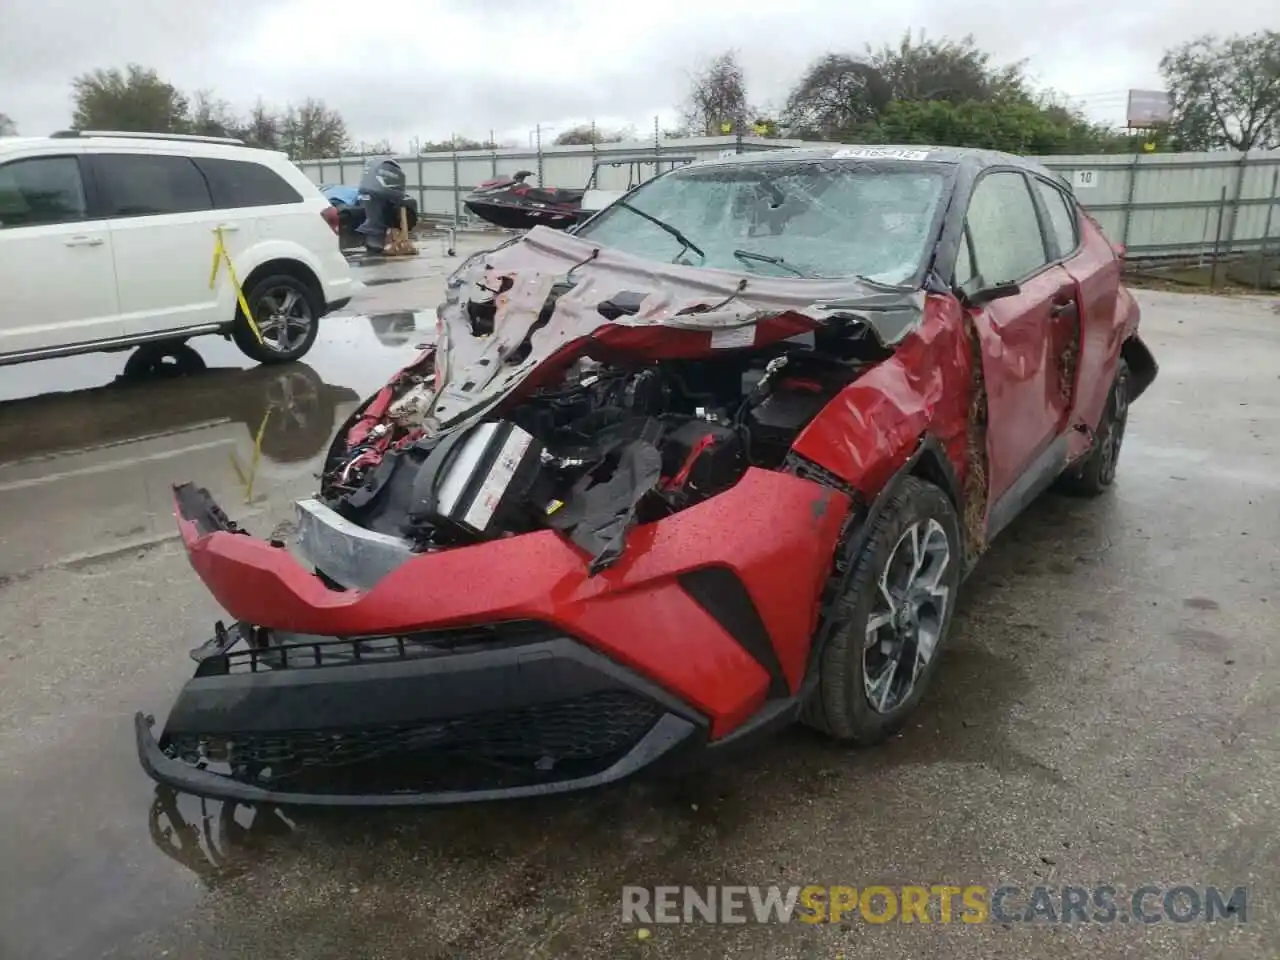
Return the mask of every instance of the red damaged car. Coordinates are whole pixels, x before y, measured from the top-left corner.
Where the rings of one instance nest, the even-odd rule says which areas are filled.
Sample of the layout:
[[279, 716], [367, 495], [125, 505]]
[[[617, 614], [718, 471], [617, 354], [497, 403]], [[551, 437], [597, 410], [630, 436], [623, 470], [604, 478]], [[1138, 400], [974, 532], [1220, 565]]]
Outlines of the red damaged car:
[[1002, 154], [944, 148], [827, 148], [736, 156], [679, 168], [643, 184], [568, 234], [541, 227], [463, 263], [449, 280], [435, 344], [362, 405], [332, 441], [317, 496], [299, 503], [295, 549], [246, 534], [197, 486], [176, 487], [176, 510], [192, 566], [233, 621], [192, 654], [198, 665], [157, 736], [150, 716], [135, 721], [140, 761], [153, 778], [198, 795], [286, 804], [428, 804], [558, 792], [615, 781], [651, 765], [675, 768], [797, 719], [848, 742], [875, 743], [905, 720], [936, 672], [960, 584], [993, 537], [1052, 482], [1096, 495], [1113, 483], [1129, 404], [1150, 386], [1158, 367], [1138, 335], [1139, 307], [1121, 283], [1122, 258], [1057, 177], [1035, 163]]

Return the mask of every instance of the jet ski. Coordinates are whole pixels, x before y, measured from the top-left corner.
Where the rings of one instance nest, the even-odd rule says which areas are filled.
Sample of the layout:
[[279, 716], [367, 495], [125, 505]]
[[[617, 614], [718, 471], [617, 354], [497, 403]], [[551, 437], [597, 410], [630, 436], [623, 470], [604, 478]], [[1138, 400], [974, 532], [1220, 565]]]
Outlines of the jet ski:
[[582, 201], [586, 191], [582, 189], [550, 188], [538, 187], [525, 182], [533, 173], [527, 170], [483, 182], [463, 200], [467, 210], [476, 216], [496, 226], [509, 229], [528, 229], [540, 225], [563, 230], [583, 219]]

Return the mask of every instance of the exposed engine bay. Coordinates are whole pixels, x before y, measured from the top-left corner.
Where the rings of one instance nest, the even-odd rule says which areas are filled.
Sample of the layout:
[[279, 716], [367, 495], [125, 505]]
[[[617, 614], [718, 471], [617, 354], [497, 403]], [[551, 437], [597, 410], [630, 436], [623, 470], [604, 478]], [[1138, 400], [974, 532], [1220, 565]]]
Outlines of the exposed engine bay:
[[847, 280], [806, 283], [654, 264], [556, 231], [536, 228], [515, 243], [472, 257], [451, 276], [439, 315], [438, 341], [360, 408], [339, 431], [326, 458], [319, 498], [299, 503], [299, 545], [320, 574], [337, 587], [367, 587], [414, 554], [546, 529], [558, 530], [587, 554], [593, 575], [619, 559], [628, 527], [661, 519], [732, 487], [749, 467], [778, 468], [798, 433], [861, 371], [885, 358], [921, 315], [919, 292], [861, 286]]
[[802, 343], [783, 341], [772, 348], [705, 359], [665, 360], [633, 365], [604, 364], [584, 358], [573, 364], [559, 383], [545, 385], [480, 423], [433, 438], [423, 435], [414, 391], [431, 380], [430, 365], [418, 376], [409, 370], [385, 415], [372, 425], [360, 417], [335, 442], [324, 473], [321, 497], [326, 505], [362, 529], [408, 540], [417, 552], [548, 528], [560, 530], [590, 555], [593, 572], [608, 566], [621, 554], [624, 531], [634, 523], [653, 522], [732, 487], [749, 466], [778, 468], [796, 435], [869, 361], [856, 357], [830, 356]]

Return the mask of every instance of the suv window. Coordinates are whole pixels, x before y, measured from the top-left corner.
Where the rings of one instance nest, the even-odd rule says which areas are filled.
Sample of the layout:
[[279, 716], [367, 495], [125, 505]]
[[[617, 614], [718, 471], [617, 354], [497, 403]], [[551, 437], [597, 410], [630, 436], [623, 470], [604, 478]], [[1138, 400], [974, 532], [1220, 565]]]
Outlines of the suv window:
[[303, 199], [297, 190], [270, 168], [259, 163], [213, 158], [196, 158], [195, 162], [207, 179], [212, 193], [214, 206], [220, 209], [297, 203]]
[[1078, 243], [1077, 220], [1074, 207], [1061, 190], [1042, 180], [1035, 178], [1034, 183], [1049, 216], [1052, 232], [1056, 240], [1058, 256], [1065, 256], [1074, 251]]
[[78, 163], [74, 157], [40, 157], [19, 160], [0, 166], [0, 229], [78, 221], [85, 219], [87, 212], [86, 199]]
[[154, 154], [93, 154], [93, 162], [97, 186], [103, 199], [105, 215], [111, 217], [127, 217], [172, 214], [213, 209], [208, 186], [203, 176], [189, 158]]
[[967, 228], [961, 238], [953, 276], [953, 284], [958, 287], [967, 283], [974, 277], [975, 272], [969, 246], [970, 238]]
[[981, 178], [970, 200], [967, 221], [973, 242], [974, 266], [984, 286], [1018, 281], [1036, 271], [1049, 262], [1035, 206], [1025, 176], [1016, 172], [996, 172]]

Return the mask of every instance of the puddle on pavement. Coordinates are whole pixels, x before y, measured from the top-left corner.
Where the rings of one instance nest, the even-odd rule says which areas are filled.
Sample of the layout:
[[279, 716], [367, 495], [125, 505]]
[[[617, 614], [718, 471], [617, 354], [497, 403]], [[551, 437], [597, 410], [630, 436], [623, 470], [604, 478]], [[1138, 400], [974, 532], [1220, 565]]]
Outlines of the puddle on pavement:
[[227, 508], [250, 508], [268, 501], [286, 501], [311, 492], [317, 467], [337, 427], [397, 368], [410, 360], [435, 329], [423, 329], [422, 314], [404, 311], [369, 317], [331, 318], [315, 347], [302, 362], [276, 366], [251, 366], [233, 345], [207, 337], [156, 356], [157, 351], [94, 355], [4, 368], [0, 408], [0, 527], [7, 545], [0, 563], [0, 575], [13, 576], [50, 564], [149, 543], [174, 534], [170, 484], [192, 480], [208, 488]]

